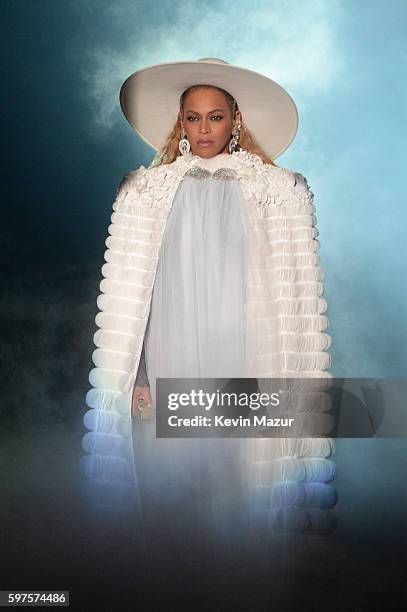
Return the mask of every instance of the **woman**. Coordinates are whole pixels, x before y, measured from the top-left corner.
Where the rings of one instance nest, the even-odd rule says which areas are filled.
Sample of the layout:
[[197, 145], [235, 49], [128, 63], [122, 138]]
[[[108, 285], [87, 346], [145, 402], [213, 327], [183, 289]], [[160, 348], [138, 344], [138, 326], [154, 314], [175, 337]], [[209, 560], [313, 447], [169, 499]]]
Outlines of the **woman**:
[[[144, 492], [160, 473], [159, 500], [151, 487], [152, 506], [160, 509], [174, 489], [174, 474], [181, 474], [177, 492], [187, 491], [186, 480], [191, 486], [202, 471], [201, 448], [209, 448], [215, 466], [226, 464], [238, 447], [238, 468], [249, 491], [250, 509], [263, 511], [263, 519], [274, 525], [300, 522], [317, 532], [329, 530], [332, 522], [328, 509], [335, 501], [334, 490], [326, 483], [334, 477], [333, 441], [325, 438], [258, 439], [244, 440], [240, 445], [201, 443], [197, 453], [195, 439], [164, 440], [153, 437], [156, 378], [257, 378], [260, 390], [267, 392], [274, 377], [330, 379], [330, 337], [324, 332], [328, 326], [316, 236], [313, 196], [303, 176], [279, 167], [272, 161], [290, 145], [298, 128], [298, 112], [289, 94], [269, 78], [214, 59], [154, 66], [134, 73], [121, 89], [121, 106], [132, 127], [159, 152], [150, 168], [143, 167], [125, 176], [117, 192], [107, 246], [96, 322], [100, 329], [95, 335], [94, 369], [89, 376], [93, 388], [87, 395], [88, 412], [84, 422], [91, 432], [85, 436], [84, 446], [90, 455], [82, 462], [88, 479], [86, 490], [96, 507], [127, 505], [141, 477]], [[134, 450], [129, 414], [135, 416]], [[182, 472], [187, 459], [189, 473]], [[261, 504], [256, 507], [253, 491]]]
[[[244, 252], [244, 232], [247, 221], [241, 218], [239, 195], [233, 181], [215, 181], [203, 174], [185, 178], [177, 193], [166, 229], [166, 241], [161, 247], [161, 255], [153, 295], [151, 313], [146, 334], [133, 396], [133, 415], [137, 414], [137, 403], [141, 397], [149, 404], [153, 403], [147, 370], [155, 377], [212, 377], [226, 376], [245, 377], [244, 356], [244, 295], [246, 258]], [[253, 141], [248, 131], [242, 127], [241, 114], [234, 99], [229, 93], [213, 87], [200, 85], [188, 88], [181, 96], [179, 117], [161, 153], [166, 163], [172, 163], [183, 151], [202, 158], [198, 167], [207, 169], [227, 166], [229, 154], [245, 141], [248, 147], [256, 150], [261, 158], [274, 165]], [[188, 205], [192, 200], [205, 203], [202, 207]], [[146, 343], [149, 367], [146, 370], [145, 349]], [[177, 287], [182, 287], [182, 299]], [[164, 280], [171, 277], [171, 285]], [[202, 303], [207, 310], [202, 312]], [[197, 182], [196, 176], [203, 176]], [[165, 288], [158, 288], [165, 282]]]

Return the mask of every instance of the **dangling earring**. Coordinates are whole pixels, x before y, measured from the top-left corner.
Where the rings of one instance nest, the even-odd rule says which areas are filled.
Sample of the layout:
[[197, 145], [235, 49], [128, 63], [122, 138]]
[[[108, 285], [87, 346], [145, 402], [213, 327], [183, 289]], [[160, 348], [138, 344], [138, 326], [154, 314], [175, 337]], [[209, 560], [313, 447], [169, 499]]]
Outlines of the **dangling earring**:
[[182, 137], [179, 142], [179, 151], [180, 151], [182, 155], [186, 155], [190, 150], [191, 149], [190, 144], [187, 138], [186, 139], [186, 134], [184, 130], [182, 129], [181, 137], [182, 135]]
[[238, 149], [238, 143], [239, 142], [241, 125], [240, 120], [238, 124], [232, 131], [232, 137], [229, 143], [229, 153], [231, 154]]

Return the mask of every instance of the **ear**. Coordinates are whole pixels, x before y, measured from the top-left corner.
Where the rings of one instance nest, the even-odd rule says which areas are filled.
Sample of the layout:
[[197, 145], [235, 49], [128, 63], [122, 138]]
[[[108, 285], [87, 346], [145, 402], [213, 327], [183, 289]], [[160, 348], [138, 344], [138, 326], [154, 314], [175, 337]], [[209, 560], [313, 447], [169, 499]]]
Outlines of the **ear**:
[[235, 116], [234, 122], [233, 123], [233, 127], [237, 127], [238, 124], [241, 123], [242, 118], [240, 110], [237, 110]]

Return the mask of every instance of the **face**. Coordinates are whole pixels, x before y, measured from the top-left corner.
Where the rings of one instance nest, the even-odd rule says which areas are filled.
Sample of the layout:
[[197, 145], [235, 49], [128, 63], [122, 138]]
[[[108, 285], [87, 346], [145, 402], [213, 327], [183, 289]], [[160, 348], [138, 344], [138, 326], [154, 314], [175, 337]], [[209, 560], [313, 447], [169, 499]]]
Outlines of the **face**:
[[215, 89], [201, 89], [190, 93], [185, 99], [182, 119], [182, 123], [191, 147], [192, 155], [198, 155], [204, 158], [209, 158], [221, 153], [228, 153], [228, 147], [232, 134], [232, 130], [240, 118], [240, 112], [237, 110], [235, 121], [233, 121], [231, 111], [223, 93]]

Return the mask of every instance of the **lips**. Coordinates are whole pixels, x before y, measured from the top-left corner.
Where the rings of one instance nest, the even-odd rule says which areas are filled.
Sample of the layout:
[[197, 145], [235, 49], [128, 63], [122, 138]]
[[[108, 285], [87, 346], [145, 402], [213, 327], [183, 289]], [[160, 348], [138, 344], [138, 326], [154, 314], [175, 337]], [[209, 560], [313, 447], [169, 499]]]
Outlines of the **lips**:
[[197, 144], [201, 146], [209, 146], [214, 143], [210, 140], [199, 140]]

